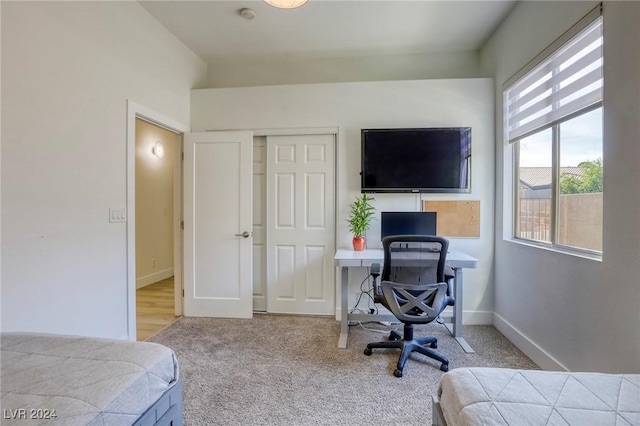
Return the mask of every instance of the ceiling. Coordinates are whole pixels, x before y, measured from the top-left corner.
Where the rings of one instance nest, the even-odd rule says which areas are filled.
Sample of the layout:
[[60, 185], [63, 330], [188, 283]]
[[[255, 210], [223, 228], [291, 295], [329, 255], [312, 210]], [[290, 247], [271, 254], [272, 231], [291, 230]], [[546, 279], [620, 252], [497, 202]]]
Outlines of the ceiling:
[[[238, 60], [259, 60], [264, 57], [285, 57], [289, 59], [329, 58], [405, 54], [472, 51], [479, 49], [515, 4], [515, 0], [473, 1], [439, 1], [419, 0], [409, 1], [387, 0], [311, 0], [299, 9], [283, 10], [272, 7], [259, 0], [240, 0], [226, 1], [210, 0], [206, 1], [138, 1], [142, 6], [164, 26], [203, 60], [209, 64]], [[244, 7], [252, 8], [256, 16], [251, 20], [242, 19], [239, 12]]]

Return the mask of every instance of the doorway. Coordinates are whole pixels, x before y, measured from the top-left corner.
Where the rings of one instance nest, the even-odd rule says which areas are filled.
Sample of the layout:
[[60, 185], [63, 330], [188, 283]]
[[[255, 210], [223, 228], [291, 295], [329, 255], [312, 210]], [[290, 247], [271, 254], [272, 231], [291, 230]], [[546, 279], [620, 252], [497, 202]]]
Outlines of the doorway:
[[175, 254], [174, 227], [178, 221], [173, 217], [182, 210], [174, 205], [180, 199], [174, 192], [178, 192], [181, 185], [179, 164], [182, 150], [181, 135], [136, 117], [135, 199], [136, 297], [136, 311], [137, 341], [143, 341], [155, 334], [179, 318], [176, 314], [175, 285], [175, 257], [180, 254]]
[[[172, 310], [174, 315], [163, 313], [167, 321], [172, 321], [183, 314], [183, 288], [182, 267], [183, 251], [181, 223], [182, 219], [182, 135], [188, 131], [188, 127], [129, 100], [127, 106], [127, 310], [127, 320], [128, 340], [141, 340], [149, 336], [142, 336], [138, 339], [137, 320], [137, 289], [146, 287], [153, 282], [165, 287], [170, 286], [169, 291], [165, 288], [163, 292], [170, 299], [173, 294]], [[137, 195], [141, 195], [151, 207], [137, 206]], [[160, 169], [167, 166], [171, 162], [171, 172], [169, 177], [160, 173]], [[135, 180], [145, 181], [146, 189], [139, 188]], [[150, 241], [141, 241], [145, 234], [151, 234]], [[140, 158], [147, 163], [144, 167], [136, 163]], [[167, 196], [166, 189], [168, 185], [171, 189], [171, 194]], [[147, 176], [143, 178], [139, 172], [146, 172]], [[154, 211], [154, 215], [149, 216], [149, 210]], [[137, 232], [138, 227], [142, 229], [142, 233]], [[149, 248], [144, 245], [159, 246]], [[137, 144], [139, 138], [142, 142]]]

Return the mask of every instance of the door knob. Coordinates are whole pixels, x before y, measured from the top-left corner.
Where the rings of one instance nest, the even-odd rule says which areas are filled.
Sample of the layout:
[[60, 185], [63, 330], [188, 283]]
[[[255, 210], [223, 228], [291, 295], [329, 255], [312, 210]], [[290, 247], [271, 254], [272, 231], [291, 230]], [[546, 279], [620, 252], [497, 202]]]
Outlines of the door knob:
[[248, 238], [250, 235], [250, 233], [246, 231], [242, 232], [244, 233], [239, 234], [235, 234], [235, 236], [240, 236], [244, 238]]

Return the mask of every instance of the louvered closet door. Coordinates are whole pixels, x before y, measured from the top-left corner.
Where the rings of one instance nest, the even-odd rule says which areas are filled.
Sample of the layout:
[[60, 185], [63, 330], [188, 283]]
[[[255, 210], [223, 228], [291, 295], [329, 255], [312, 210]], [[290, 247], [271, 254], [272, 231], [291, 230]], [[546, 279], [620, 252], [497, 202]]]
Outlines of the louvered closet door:
[[333, 259], [335, 248], [335, 153], [335, 135], [293, 135], [289, 136], [268, 136], [267, 141], [267, 306], [268, 312], [332, 315], [334, 308], [334, 274]]

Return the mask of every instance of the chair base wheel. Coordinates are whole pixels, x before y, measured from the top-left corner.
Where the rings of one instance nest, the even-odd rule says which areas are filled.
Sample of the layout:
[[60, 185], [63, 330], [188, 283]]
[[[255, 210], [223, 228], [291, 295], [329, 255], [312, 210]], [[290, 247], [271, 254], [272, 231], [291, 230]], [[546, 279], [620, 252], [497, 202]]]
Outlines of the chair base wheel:
[[371, 348], [368, 348], [368, 347], [364, 349], [364, 354], [368, 356], [369, 356], [373, 353], [372, 352]]
[[449, 370], [448, 364], [442, 364], [440, 368], [441, 371], [446, 372]]
[[395, 377], [401, 378], [403, 375], [403, 371], [400, 369], [395, 369], [394, 373], [393, 373]]

